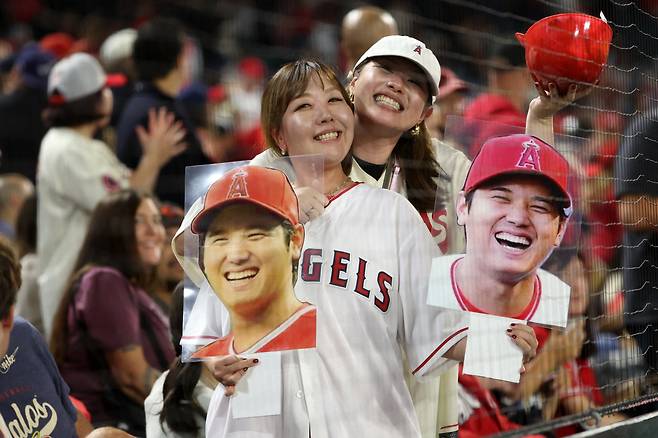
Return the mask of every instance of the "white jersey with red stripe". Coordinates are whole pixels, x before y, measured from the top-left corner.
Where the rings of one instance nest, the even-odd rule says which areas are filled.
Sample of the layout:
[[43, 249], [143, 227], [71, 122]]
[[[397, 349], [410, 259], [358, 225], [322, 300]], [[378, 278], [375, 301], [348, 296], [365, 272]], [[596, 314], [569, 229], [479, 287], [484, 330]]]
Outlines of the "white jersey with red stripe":
[[[314, 304], [317, 308], [317, 348], [292, 352], [299, 358], [299, 381], [294, 380], [295, 372], [289, 372], [283, 391], [283, 412], [278, 420], [268, 417], [232, 419], [227, 410], [230, 404], [215, 396], [208, 414], [206, 434], [213, 437], [234, 436], [284, 437], [283, 430], [290, 430], [286, 416], [297, 424], [300, 417], [307, 414], [312, 438], [333, 437], [372, 436], [391, 438], [420, 436], [418, 422], [404, 377], [403, 352], [416, 376], [440, 372], [455, 363], [441, 356], [466, 335], [466, 314], [433, 307], [426, 304], [427, 283], [432, 259], [440, 253], [418, 214], [404, 197], [390, 191], [384, 191], [360, 184], [345, 190], [331, 200], [323, 215], [304, 225], [306, 234], [299, 268], [296, 294], [300, 300]], [[300, 405], [286, 402], [289, 397], [304, 398], [306, 413], [300, 412]], [[293, 394], [288, 388], [300, 388]]]
[[[566, 327], [567, 322], [570, 292], [570, 286], [551, 273], [538, 268], [535, 278], [532, 298], [529, 303], [520, 314], [510, 317], [548, 326]], [[428, 296], [428, 304], [470, 312], [487, 313], [470, 302], [457, 283], [455, 275], [456, 268], [465, 255], [455, 255], [443, 256], [433, 260], [433, 264]]]

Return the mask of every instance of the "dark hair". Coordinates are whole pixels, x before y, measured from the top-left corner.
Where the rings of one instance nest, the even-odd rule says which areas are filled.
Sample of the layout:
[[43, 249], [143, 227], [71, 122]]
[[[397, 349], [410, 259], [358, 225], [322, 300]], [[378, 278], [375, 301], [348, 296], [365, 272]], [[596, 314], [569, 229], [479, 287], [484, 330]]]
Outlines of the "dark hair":
[[103, 102], [103, 88], [93, 94], [68, 102], [56, 105], [51, 104], [43, 111], [43, 118], [46, 125], [50, 127], [73, 127], [101, 120], [109, 115], [103, 113], [101, 109]]
[[512, 43], [497, 45], [494, 49], [490, 59], [492, 62], [492, 68], [503, 71], [508, 70], [515, 70], [521, 67], [526, 68], [525, 52], [523, 47], [516, 42]]
[[80, 281], [84, 275], [92, 266], [104, 266], [114, 268], [122, 274], [132, 283], [143, 288], [148, 282], [153, 270], [146, 267], [139, 256], [136, 244], [135, 227], [135, 216], [141, 202], [145, 199], [154, 199], [149, 195], [141, 194], [133, 190], [121, 190], [106, 197], [98, 204], [92, 213], [87, 232], [65, 291], [55, 316], [51, 341], [51, 348], [54, 356], [58, 363], [65, 357], [68, 333], [67, 315]]
[[[392, 158], [400, 163], [400, 175], [404, 181], [408, 201], [419, 211], [434, 211], [436, 201], [445, 204], [448, 198], [443, 187], [437, 184], [437, 179], [447, 180], [448, 176], [440, 166], [435, 156], [433, 143], [424, 121], [418, 125], [419, 130], [417, 134], [413, 134], [409, 131], [403, 133], [392, 152]], [[374, 59], [370, 59], [362, 64], [353, 72], [357, 74]], [[431, 95], [430, 97], [427, 105], [431, 105]]]
[[[312, 78], [317, 77], [323, 85], [327, 81], [339, 90], [350, 109], [354, 112], [354, 106], [347, 92], [331, 67], [318, 61], [302, 59], [283, 65], [268, 82], [262, 96], [261, 115], [261, 123], [267, 146], [278, 156], [282, 155], [279, 147], [273, 135], [273, 131], [281, 129], [284, 114], [290, 102], [303, 94]], [[342, 167], [345, 174], [350, 174], [352, 159], [351, 152], [342, 160]]]
[[133, 60], [138, 79], [144, 81], [153, 81], [165, 76], [176, 67], [178, 58], [182, 51], [184, 38], [183, 28], [175, 19], [158, 17], [144, 24], [139, 30], [133, 48]]
[[16, 226], [16, 241], [20, 258], [27, 254], [36, 252], [37, 217], [37, 199], [34, 193], [25, 199], [17, 217]]
[[199, 428], [195, 420], [196, 416], [206, 417], [206, 412], [197, 402], [194, 397], [194, 390], [201, 376], [203, 365], [199, 362], [191, 362], [183, 363], [181, 359], [182, 349], [180, 344], [183, 328], [184, 287], [182, 281], [176, 287], [172, 295], [172, 305], [170, 311], [170, 323], [171, 339], [175, 350], [178, 356], [171, 365], [163, 386], [163, 406], [160, 415], [160, 421], [161, 425], [167, 424], [170, 429], [178, 434], [198, 434]]
[[11, 307], [15, 304], [16, 300], [17, 292], [21, 285], [21, 272], [19, 263], [14, 249], [6, 238], [0, 236], [0, 321], [8, 317]]

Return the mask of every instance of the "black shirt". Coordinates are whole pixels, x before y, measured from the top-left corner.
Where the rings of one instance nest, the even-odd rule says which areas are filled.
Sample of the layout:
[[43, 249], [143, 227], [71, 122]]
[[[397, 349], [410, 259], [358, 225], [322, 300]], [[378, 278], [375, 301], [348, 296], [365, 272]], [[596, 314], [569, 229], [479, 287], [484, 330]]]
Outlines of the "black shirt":
[[152, 83], [137, 83], [135, 92], [128, 101], [120, 118], [117, 128], [117, 154], [120, 160], [132, 169], [136, 168], [142, 156], [142, 147], [134, 129], [139, 125], [147, 127], [149, 109], [165, 107], [175, 115], [176, 119], [182, 121], [187, 132], [184, 141], [188, 144], [185, 152], [171, 159], [161, 170], [156, 183], [155, 193], [162, 200], [184, 205], [185, 177], [185, 166], [208, 164], [209, 161], [202, 152], [201, 146], [195, 132], [195, 128], [181, 104], [171, 97], [159, 91]]
[[11, 94], [0, 97], [0, 173], [16, 172], [24, 175], [34, 182], [36, 173], [37, 161], [41, 142], [46, 132], [46, 128], [42, 119], [42, 113], [47, 105], [46, 91], [27, 87], [21, 87]]
[[369, 175], [376, 180], [380, 180], [379, 179], [384, 172], [386, 168], [386, 164], [375, 164], [362, 160], [355, 156], [353, 157], [361, 168]]

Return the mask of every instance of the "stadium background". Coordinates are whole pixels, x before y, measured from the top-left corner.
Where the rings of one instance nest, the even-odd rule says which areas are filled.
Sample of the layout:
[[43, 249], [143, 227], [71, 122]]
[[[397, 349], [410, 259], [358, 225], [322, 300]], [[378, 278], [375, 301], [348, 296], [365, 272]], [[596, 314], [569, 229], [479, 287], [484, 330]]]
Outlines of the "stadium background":
[[[619, 144], [626, 136], [639, 134], [624, 132], [630, 120], [654, 106], [658, 97], [658, 25], [658, 2], [651, 0], [628, 2], [624, 0], [527, 0], [436, 0], [432, 1], [383, 1], [370, 3], [387, 9], [397, 18], [400, 33], [420, 38], [435, 52], [442, 65], [450, 68], [469, 85], [468, 98], [487, 90], [488, 55], [506, 45], [518, 45], [513, 33], [524, 32], [537, 20], [548, 15], [565, 12], [582, 12], [597, 16], [602, 12], [613, 29], [613, 40], [608, 61], [599, 84], [591, 95], [568, 108], [556, 121], [556, 133], [579, 137], [573, 163], [579, 176], [580, 236], [573, 243], [586, 257], [591, 285], [589, 318], [594, 328], [592, 337], [586, 343], [596, 344], [597, 352], [589, 360], [599, 379], [599, 388], [606, 400], [599, 414], [620, 411], [632, 416], [652, 411], [658, 394], [654, 386], [655, 376], [642, 367], [642, 353], [633, 343], [633, 334], [622, 329], [623, 295], [621, 252], [621, 223], [613, 213], [618, 204], [611, 195], [614, 182], [613, 165]], [[240, 61], [248, 56], [262, 60], [266, 68], [264, 78], [284, 62], [304, 56], [316, 57], [345, 71], [339, 44], [341, 19], [348, 10], [363, 3], [348, 1], [297, 0], [283, 1], [227, 1], [223, 0], [145, 1], [5, 0], [0, 8], [0, 55], [6, 55], [31, 40], [37, 40], [51, 32], [65, 32], [75, 37], [85, 50], [95, 53], [108, 35], [121, 28], [135, 26], [155, 15], [175, 16], [182, 21], [191, 39], [190, 48], [189, 79], [209, 85], [226, 85], [241, 78]], [[560, 424], [579, 423], [589, 412], [540, 424], [534, 430], [548, 430]], [[219, 129], [232, 123], [219, 107], [215, 127]], [[506, 409], [512, 416], [524, 406], [514, 405]]]

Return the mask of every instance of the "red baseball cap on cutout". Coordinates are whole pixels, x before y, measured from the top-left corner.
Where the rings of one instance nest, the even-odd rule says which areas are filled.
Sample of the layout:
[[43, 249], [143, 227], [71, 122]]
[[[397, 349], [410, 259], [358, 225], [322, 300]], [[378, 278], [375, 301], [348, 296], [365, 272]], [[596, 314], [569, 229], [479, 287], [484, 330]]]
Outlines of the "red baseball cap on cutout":
[[486, 141], [473, 161], [466, 179], [463, 189], [465, 193], [469, 193], [486, 181], [494, 177], [507, 174], [521, 174], [536, 175], [547, 179], [560, 191], [566, 202], [564, 209], [564, 215], [569, 216], [571, 212], [571, 199], [568, 189], [569, 163], [560, 153], [547, 143], [536, 137], [523, 134], [512, 135], [492, 138]]
[[203, 208], [192, 221], [191, 230], [195, 235], [205, 233], [212, 219], [220, 208], [238, 202], [247, 202], [255, 204], [288, 221], [293, 225], [299, 224], [298, 200], [289, 181], [283, 172], [273, 169], [255, 166], [241, 166], [228, 172], [210, 186], [205, 196]]

